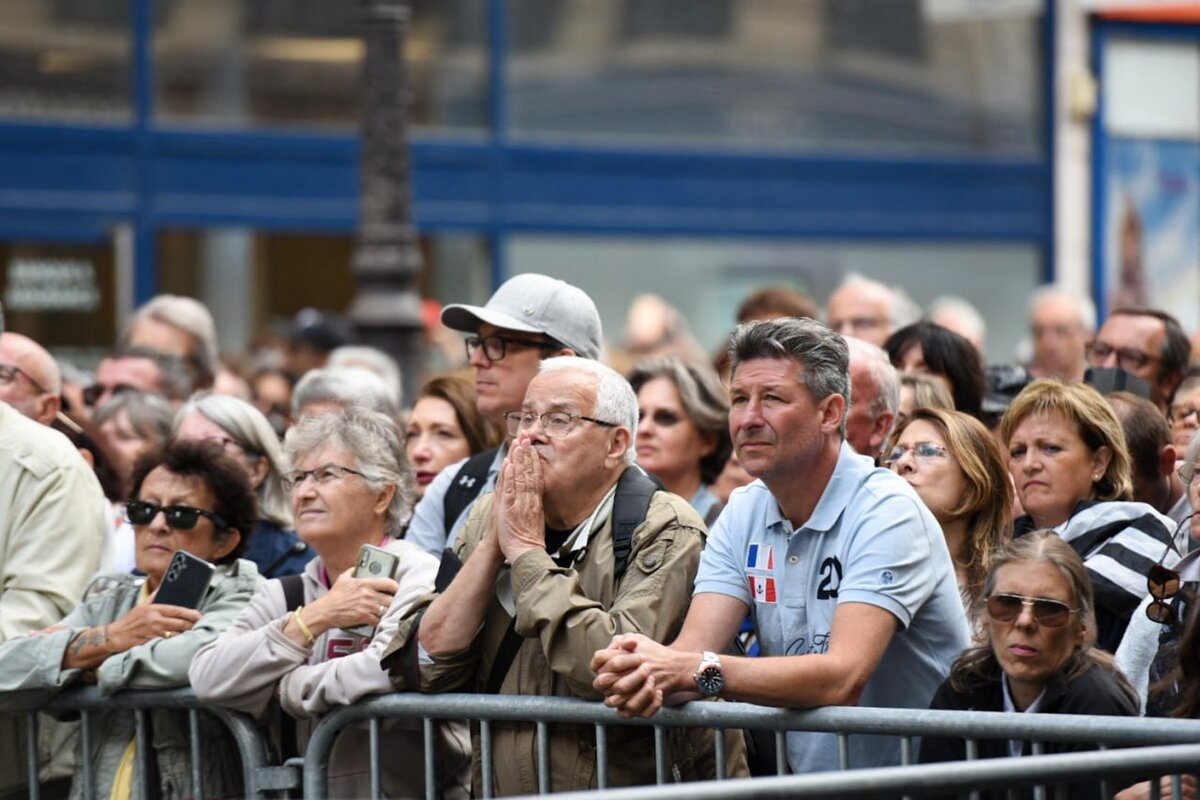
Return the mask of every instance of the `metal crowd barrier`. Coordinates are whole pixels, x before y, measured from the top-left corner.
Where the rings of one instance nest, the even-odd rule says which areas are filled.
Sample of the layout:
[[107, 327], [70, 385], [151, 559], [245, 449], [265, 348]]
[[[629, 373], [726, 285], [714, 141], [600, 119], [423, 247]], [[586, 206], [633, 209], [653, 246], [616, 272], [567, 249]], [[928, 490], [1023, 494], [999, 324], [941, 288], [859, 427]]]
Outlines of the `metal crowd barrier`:
[[[248, 715], [199, 703], [193, 692], [188, 688], [162, 691], [133, 691], [104, 695], [94, 686], [80, 686], [67, 689], [39, 707], [38, 711], [58, 713], [78, 712], [80, 716], [80, 753], [91, 753], [92, 742], [91, 713], [98, 711], [129, 710], [135, 715], [136, 744], [140, 752], [147, 752], [151, 745], [147, 715], [150, 711], [164, 709], [187, 710], [191, 756], [191, 796], [203, 798], [203, 765], [200, 746], [199, 715], [205, 712], [220, 720], [228, 730], [238, 748], [242, 763], [244, 790], [247, 797], [265, 797], [267, 792], [294, 785], [283, 771], [273, 766], [266, 738], [259, 727]], [[27, 713], [29, 800], [39, 800], [37, 712]], [[84, 757], [80, 766], [83, 795], [86, 799], [96, 797], [95, 775], [90, 757]], [[135, 759], [136, 782], [145, 798], [150, 797], [142, 759]]]
[[[380, 797], [380, 755], [386, 752], [379, 721], [388, 717], [423, 720], [427, 797], [436, 798], [435, 721], [465, 719], [479, 721], [482, 775], [491, 776], [491, 722], [528, 722], [536, 725], [539, 792], [548, 793], [550, 784], [549, 726], [558, 723], [591, 725], [595, 728], [599, 794], [587, 792], [588, 798], [652, 798], [656, 800], [758, 797], [874, 797], [966, 791], [979, 787], [1040, 786], [1070, 779], [1196, 772], [1200, 762], [1200, 720], [1188, 720], [844, 707], [831, 707], [799, 711], [768, 708], [748, 704], [700, 702], [663, 710], [652, 719], [625, 720], [600, 703], [564, 698], [458, 694], [428, 695], [400, 693], [378, 696], [330, 711], [313, 730], [303, 761], [303, 793], [308, 800], [327, 798], [329, 757], [339, 733], [348, 725], [368, 721], [372, 797]], [[293, 764], [274, 766], [264, 732], [246, 715], [198, 703], [190, 689], [101, 695], [96, 687], [76, 687], [63, 692], [39, 710], [81, 713], [82, 752], [91, 752], [90, 712], [124, 709], [135, 713], [137, 746], [149, 748], [147, 712], [158, 709], [186, 709], [189, 713], [193, 796], [204, 796], [198, 714], [211, 713], [229, 729], [241, 756], [246, 797], [266, 797], [271, 793], [298, 788]], [[774, 730], [779, 777], [668, 786], [667, 729], [674, 727]], [[654, 728], [658, 788], [608, 789], [608, 727], [632, 725]], [[915, 766], [914, 737], [930, 735], [965, 738], [969, 760], [975, 758], [979, 739], [1025, 739], [1033, 742], [1034, 756]], [[786, 776], [786, 731], [828, 732], [838, 736], [839, 772]], [[862, 769], [848, 762], [850, 735], [889, 735], [901, 738], [902, 767]], [[1101, 751], [1043, 756], [1044, 742], [1094, 742]], [[37, 775], [37, 712], [28, 715], [30, 774]], [[81, 777], [84, 797], [95, 797], [95, 778], [90, 760], [84, 760]], [[715, 741], [718, 778], [724, 778], [724, 741], [718, 734]], [[482, 796], [491, 797], [494, 790], [486, 780]], [[35, 781], [28, 796], [34, 800], [40, 795]], [[146, 788], [138, 761], [139, 785]], [[1111, 745], [1129, 749], [1104, 750]]]
[[[1080, 776], [1094, 778], [1122, 773], [1147, 774], [1196, 769], [1200, 759], [1200, 721], [1099, 716], [844, 707], [830, 707], [800, 711], [768, 708], [742, 703], [698, 702], [663, 710], [652, 719], [625, 720], [600, 703], [564, 698], [461, 694], [427, 695], [397, 693], [373, 698], [329, 712], [314, 729], [304, 758], [304, 795], [307, 800], [326, 799], [329, 755], [339, 732], [349, 724], [369, 720], [372, 796], [379, 797], [380, 718], [423, 719], [426, 745], [425, 761], [427, 796], [434, 799], [433, 723], [441, 719], [472, 719], [480, 722], [482, 775], [491, 776], [490, 722], [531, 722], [536, 724], [539, 793], [550, 791], [549, 727], [553, 722], [595, 725], [599, 790], [607, 789], [607, 728], [616, 724], [654, 727], [658, 784], [667, 784], [666, 729], [679, 726], [723, 730], [745, 728], [776, 731], [778, 773], [786, 774], [786, 731], [828, 732], [838, 735], [839, 769], [845, 772], [721, 783], [700, 796], [697, 783], [677, 788], [690, 798], [732, 796], [731, 792], [758, 794], [780, 781], [779, 797], [797, 790], [797, 796], [888, 796], [897, 792], [987, 785], [1004, 780], [1016, 786]], [[1033, 742], [1034, 757], [916, 766], [913, 737], [932, 735], [966, 738], [968, 759], [974, 759], [979, 739], [1024, 739]], [[851, 769], [848, 737], [857, 734], [901, 736], [902, 768]], [[1189, 744], [1189, 748], [1170, 747], [1044, 756], [1044, 742], [1090, 742], [1102, 746]], [[715, 739], [718, 778], [724, 765], [723, 738]], [[642, 787], [613, 797], [648, 797], [647, 787]], [[485, 779], [483, 797], [492, 797], [492, 788]], [[910, 784], [900, 780], [900, 772], [913, 776]], [[655, 798], [669, 787], [651, 790]], [[1118, 787], [1103, 786], [1105, 796]], [[683, 797], [668, 792], [661, 797]]]

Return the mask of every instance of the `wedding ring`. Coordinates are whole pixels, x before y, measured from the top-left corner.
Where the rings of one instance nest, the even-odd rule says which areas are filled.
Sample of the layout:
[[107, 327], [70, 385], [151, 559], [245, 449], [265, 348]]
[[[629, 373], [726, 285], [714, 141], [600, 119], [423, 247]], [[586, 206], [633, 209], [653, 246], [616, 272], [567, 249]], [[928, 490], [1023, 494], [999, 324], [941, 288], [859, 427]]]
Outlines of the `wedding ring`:
[[386, 607], [381, 603], [379, 606], [378, 614], [379, 618], [383, 616], [386, 609]]
[[168, 630], [167, 629], [164, 633], [163, 638], [168, 639], [172, 637], [172, 632]]

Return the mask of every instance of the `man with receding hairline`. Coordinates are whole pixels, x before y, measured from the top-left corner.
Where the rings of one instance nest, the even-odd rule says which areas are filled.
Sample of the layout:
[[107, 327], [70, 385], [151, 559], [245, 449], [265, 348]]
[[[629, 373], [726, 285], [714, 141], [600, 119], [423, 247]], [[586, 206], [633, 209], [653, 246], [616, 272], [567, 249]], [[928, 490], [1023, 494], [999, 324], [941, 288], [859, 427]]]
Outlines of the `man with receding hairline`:
[[50, 425], [61, 409], [61, 374], [58, 366], [52, 355], [34, 340], [21, 334], [8, 332], [0, 335], [0, 398], [25, 416], [43, 425]]

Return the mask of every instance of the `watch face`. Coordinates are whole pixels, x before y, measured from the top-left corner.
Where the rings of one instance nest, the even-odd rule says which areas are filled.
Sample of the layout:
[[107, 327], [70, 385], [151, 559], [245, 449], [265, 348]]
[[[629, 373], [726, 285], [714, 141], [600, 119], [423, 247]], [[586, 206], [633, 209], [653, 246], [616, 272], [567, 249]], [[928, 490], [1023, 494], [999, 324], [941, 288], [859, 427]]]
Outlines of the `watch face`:
[[723, 673], [719, 666], [711, 665], [701, 670], [695, 677], [698, 687], [701, 693], [706, 696], [714, 696], [720, 693], [723, 687], [724, 681]]

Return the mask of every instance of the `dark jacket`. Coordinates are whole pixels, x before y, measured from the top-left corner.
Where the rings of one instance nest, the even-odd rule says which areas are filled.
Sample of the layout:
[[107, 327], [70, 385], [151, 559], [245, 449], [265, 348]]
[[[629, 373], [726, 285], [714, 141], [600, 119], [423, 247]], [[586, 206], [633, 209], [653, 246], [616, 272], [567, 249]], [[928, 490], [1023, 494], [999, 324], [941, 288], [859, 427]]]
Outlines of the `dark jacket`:
[[[1056, 679], [1046, 688], [1036, 713], [1129, 716], [1139, 716], [1138, 700], [1123, 689], [1111, 674], [1099, 666], [1093, 667], [1069, 684]], [[972, 676], [967, 678], [968, 692], [956, 691], [949, 678], [939, 687], [930, 705], [931, 709], [990, 711], [1004, 711], [1003, 689], [999, 678], [987, 679]], [[919, 762], [926, 763], [966, 760], [964, 739], [948, 737], [925, 737], [920, 745]], [[1051, 786], [1051, 796], [1082, 800], [1101, 797], [1099, 782]], [[979, 758], [996, 758], [1009, 756], [1008, 740], [980, 739], [978, 745]], [[1096, 743], [1045, 742], [1043, 753], [1053, 754], [1096, 750]], [[1007, 795], [1004, 789], [984, 790], [980, 786], [982, 800], [1003, 800]], [[1032, 787], [1016, 791], [1018, 797], [1033, 797]], [[1023, 756], [1031, 753], [1030, 742], [1025, 741], [1022, 750]]]
[[267, 578], [274, 578], [303, 573], [306, 564], [316, 556], [315, 551], [299, 538], [294, 531], [284, 529], [269, 520], [259, 520], [256, 524], [245, 552], [242, 557], [255, 563], [258, 567], [260, 574]]

